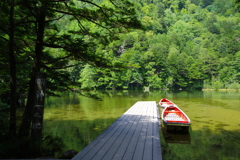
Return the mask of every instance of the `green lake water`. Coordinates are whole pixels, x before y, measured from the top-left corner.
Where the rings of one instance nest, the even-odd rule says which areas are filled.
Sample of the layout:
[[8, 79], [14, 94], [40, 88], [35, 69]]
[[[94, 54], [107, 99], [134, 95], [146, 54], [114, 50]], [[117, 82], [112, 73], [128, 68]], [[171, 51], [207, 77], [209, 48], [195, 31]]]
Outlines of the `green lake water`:
[[[179, 159], [188, 160], [198, 159], [221, 160], [236, 160], [240, 159], [240, 92], [188, 92], [152, 91], [148, 92], [136, 91], [98, 91], [97, 93], [102, 100], [101, 101], [85, 97], [72, 93], [65, 93], [60, 97], [49, 97], [45, 99], [44, 122], [44, 128], [43, 132], [45, 136], [47, 135], [56, 138], [56, 140], [63, 143], [64, 147], [64, 151], [72, 149], [79, 151], [83, 148], [106, 129], [110, 125], [134, 104], [138, 101], [156, 101], [157, 104], [161, 98], [168, 98], [179, 106], [188, 116], [191, 120], [190, 138], [190, 142], [186, 144], [172, 143], [167, 143], [160, 129], [162, 153], [164, 160], [175, 160]], [[172, 136], [176, 136], [174, 132]]]

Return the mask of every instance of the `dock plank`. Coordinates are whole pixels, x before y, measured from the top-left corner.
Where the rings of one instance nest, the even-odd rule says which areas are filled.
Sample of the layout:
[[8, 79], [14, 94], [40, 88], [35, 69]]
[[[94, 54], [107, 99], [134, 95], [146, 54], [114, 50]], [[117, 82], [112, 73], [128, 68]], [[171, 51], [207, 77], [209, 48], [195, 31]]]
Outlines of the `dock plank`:
[[[116, 156], [114, 157], [116, 158], [112, 158], [115, 156], [113, 155], [118, 155], [117, 151], [119, 152], [120, 150], [120, 156], [123, 153], [122, 148], [124, 146], [125, 146], [127, 145], [123, 143], [127, 140], [127, 144], [130, 139], [128, 138], [131, 138], [131, 136], [129, 136], [131, 133], [131, 129], [132, 131], [135, 127], [134, 128], [134, 123], [128, 123], [126, 127], [121, 134], [118, 140], [115, 141], [110, 150], [107, 151], [107, 152], [103, 158], [103, 159], [117, 159]], [[128, 122], [138, 122], [140, 118], [140, 116], [130, 116], [133, 118]], [[135, 113], [138, 113], [139, 111], [138, 109], [137, 111], [137, 107]]]
[[155, 101], [140, 101], [136, 103], [128, 110], [117, 120], [101, 134], [74, 157], [73, 156], [72, 160], [120, 160], [155, 160], [162, 160], [159, 132], [158, 117], [157, 106]]

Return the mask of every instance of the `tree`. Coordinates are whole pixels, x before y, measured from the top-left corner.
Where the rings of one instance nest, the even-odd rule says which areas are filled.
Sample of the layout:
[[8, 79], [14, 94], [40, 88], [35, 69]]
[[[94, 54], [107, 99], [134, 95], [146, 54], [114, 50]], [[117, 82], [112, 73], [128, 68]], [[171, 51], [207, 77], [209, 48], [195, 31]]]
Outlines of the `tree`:
[[9, 48], [10, 72], [10, 126], [9, 133], [14, 136], [15, 136], [16, 132], [16, 64], [14, 48], [14, 32], [15, 28], [14, 21], [14, 6], [15, 1], [13, 0], [10, 1], [9, 22], [10, 25], [9, 30]]
[[[22, 51], [29, 57], [33, 65], [26, 73], [31, 72], [31, 77], [29, 80], [29, 86], [26, 106], [19, 132], [19, 136], [28, 136], [29, 134], [31, 122], [31, 114], [34, 103], [34, 83], [39, 72], [46, 72], [48, 79], [48, 92], [51, 93], [56, 90], [71, 89], [70, 85], [76, 85], [76, 82], [72, 82], [72, 78], [66, 69], [80, 64], [89, 63], [93, 65], [112, 68], [111, 60], [108, 60], [104, 54], [95, 54], [97, 47], [96, 43], [105, 45], [118, 37], [118, 33], [128, 32], [132, 28], [143, 29], [135, 14], [133, 5], [127, 1], [104, 1], [101, 3], [82, 0], [80, 1], [62, 1], [42, 0], [38, 1], [33, 0], [17, 1], [17, 9], [13, 13], [14, 1], [12, 0], [9, 17], [9, 22], [7, 28], [9, 28], [11, 34], [9, 44], [13, 45], [16, 38], [13, 37], [15, 32], [22, 43], [22, 48], [11, 51], [11, 55], [15, 55], [14, 53]], [[78, 29], [69, 30], [62, 32], [58, 32], [63, 28], [65, 22], [72, 22], [69, 20], [75, 20], [78, 25]], [[15, 85], [14, 74], [17, 74], [14, 70], [14, 57], [10, 57], [13, 73], [12, 75], [13, 79], [12, 84]], [[1, 3], [1, 7], [7, 7], [7, 3]], [[120, 67], [120, 64], [115, 64], [115, 67]], [[13, 88], [13, 92], [16, 92], [16, 88]], [[26, 48], [25, 52], [21, 49]], [[10, 50], [14, 47], [10, 46]], [[27, 50], [30, 51], [28, 55]], [[4, 37], [0, 37], [5, 40]], [[19, 60], [20, 56], [17, 57]]]
[[235, 0], [235, 4], [238, 9], [240, 9], [240, 0]]
[[96, 72], [90, 65], [86, 65], [84, 69], [81, 72], [79, 81], [81, 84], [81, 89], [85, 89], [89, 90], [90, 89], [96, 89], [97, 85], [97, 80], [95, 74], [96, 76]]
[[[15, 49], [16, 51], [15, 34], [15, 18], [14, 20], [15, 14], [15, 0], [10, 0], [8, 1], [0, 2], [0, 7], [2, 11], [1, 14], [0, 22], [5, 25], [0, 26], [0, 37], [3, 42], [4, 43], [8, 44], [8, 47], [4, 45], [0, 46], [2, 47], [6, 47], [8, 48], [2, 50], [3, 54], [2, 55], [4, 60], [6, 61], [2, 61], [2, 65], [6, 66], [4, 68], [9, 65], [9, 71], [9, 83], [10, 81], [9, 88], [10, 92], [6, 91], [2, 91], [3, 94], [9, 95], [6, 101], [9, 104], [10, 108], [10, 120], [9, 135], [15, 136], [16, 134], [16, 117], [17, 97], [17, 80], [16, 73], [17, 75], [16, 68], [16, 56]], [[4, 78], [1, 80], [4, 81]], [[7, 4], [7, 6], [3, 5]], [[7, 74], [7, 72], [4, 73]], [[5, 60], [8, 59], [7, 61]]]

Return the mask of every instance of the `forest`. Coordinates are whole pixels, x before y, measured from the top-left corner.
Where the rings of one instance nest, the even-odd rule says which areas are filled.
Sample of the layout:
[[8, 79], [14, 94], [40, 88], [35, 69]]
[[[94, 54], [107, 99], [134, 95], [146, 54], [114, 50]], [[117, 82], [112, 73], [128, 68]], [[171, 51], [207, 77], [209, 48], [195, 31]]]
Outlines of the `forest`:
[[240, 73], [239, 71], [240, 67], [240, 40], [239, 11], [234, 5], [233, 1], [215, 0], [183, 0], [145, 0], [140, 1], [131, 1], [135, 4], [138, 17], [146, 28], [146, 31], [139, 30], [135, 30], [127, 34], [121, 35], [119, 40], [112, 41], [105, 49], [98, 47], [98, 52], [105, 52], [119, 61], [127, 65], [126, 69], [117, 72], [107, 69], [97, 68], [88, 64], [80, 68], [74, 68], [72, 72], [77, 81], [81, 83], [81, 89], [133, 89], [147, 87], [151, 89], [177, 89], [186, 90], [205, 89], [209, 88], [216, 89], [224, 88], [239, 89]]
[[[0, 137], [12, 136], [25, 137], [30, 136], [31, 120], [31, 115], [34, 104], [35, 92], [35, 81], [39, 73], [43, 74], [46, 79], [47, 88], [46, 92], [48, 96], [53, 96], [60, 92], [68, 90], [75, 91], [86, 96], [92, 96], [86, 91], [99, 89], [126, 90], [148, 88], [154, 90], [189, 90], [214, 89], [240, 89], [240, 25], [239, 0], [128, 0], [40, 0], [1, 0], [0, 5], [0, 53], [0, 111], [4, 113], [0, 115]], [[21, 123], [17, 129], [16, 110], [19, 106], [25, 108]], [[4, 131], [9, 128], [8, 132]], [[9, 121], [9, 125], [5, 125]]]

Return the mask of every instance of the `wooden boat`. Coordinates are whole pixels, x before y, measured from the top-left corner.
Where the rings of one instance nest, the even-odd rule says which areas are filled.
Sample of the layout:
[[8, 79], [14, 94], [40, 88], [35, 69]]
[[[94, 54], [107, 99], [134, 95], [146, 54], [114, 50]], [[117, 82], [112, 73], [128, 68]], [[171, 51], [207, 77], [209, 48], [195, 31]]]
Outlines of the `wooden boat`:
[[166, 107], [173, 106], [178, 106], [171, 101], [165, 98], [163, 98], [159, 101], [159, 105], [164, 108]]
[[179, 107], [173, 106], [168, 106], [170, 107], [167, 107], [162, 111], [162, 115], [161, 116], [164, 126], [168, 127], [169, 126], [190, 126], [191, 123], [189, 118], [188, 117]]

